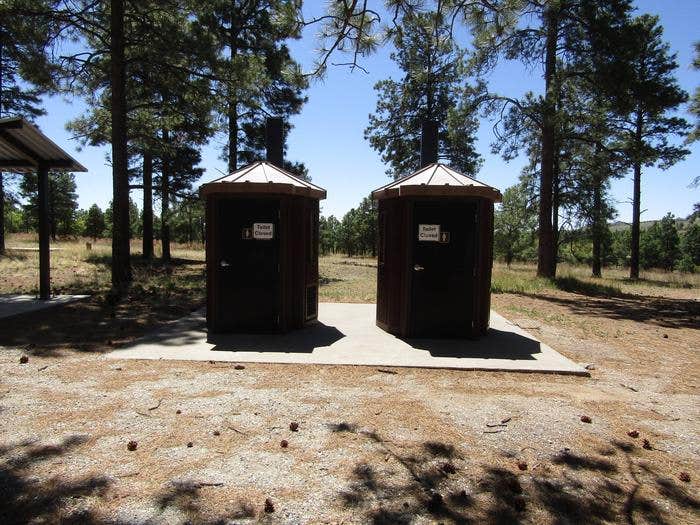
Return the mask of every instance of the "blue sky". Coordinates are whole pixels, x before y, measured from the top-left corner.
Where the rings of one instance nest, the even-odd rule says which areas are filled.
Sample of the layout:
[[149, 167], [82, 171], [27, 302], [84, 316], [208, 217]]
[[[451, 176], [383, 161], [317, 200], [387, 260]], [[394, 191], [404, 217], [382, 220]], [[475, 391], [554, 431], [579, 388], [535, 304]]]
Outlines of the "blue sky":
[[[363, 137], [369, 114], [374, 111], [376, 98], [373, 86], [379, 80], [391, 76], [398, 78], [399, 72], [389, 58], [390, 49], [386, 47], [361, 62], [367, 73], [357, 70], [350, 72], [347, 68], [331, 67], [323, 80], [314, 82], [308, 92], [309, 101], [301, 113], [292, 119], [294, 127], [289, 137], [288, 159], [305, 161], [313, 182], [327, 189], [328, 197], [322, 204], [322, 214], [341, 216], [377, 187], [386, 183], [385, 166]], [[86, 148], [78, 152], [76, 142], [64, 128], [65, 123], [82, 112], [83, 106], [80, 100], [68, 100], [58, 97], [47, 97], [44, 103], [48, 114], [37, 121], [43, 131], [76, 157], [88, 169], [88, 173], [76, 174], [80, 208], [86, 208], [95, 202], [104, 209], [111, 198], [111, 169], [106, 160], [107, 148]], [[700, 142], [695, 142], [686, 160], [664, 172], [651, 168], [645, 168], [642, 181], [642, 220], [659, 218], [669, 211], [678, 216], [688, 216], [694, 203], [700, 201], [700, 189], [688, 187], [695, 176], [700, 175]], [[678, 57], [679, 68], [676, 74], [682, 87], [691, 93], [700, 83], [700, 71], [692, 70], [693, 42], [699, 40], [700, 1], [691, 0], [655, 1], [641, 0], [636, 3], [639, 13], [658, 14], [665, 29], [665, 37]], [[492, 122], [482, 121], [478, 136], [478, 149], [486, 160], [477, 178], [502, 190], [516, 182], [525, 160], [519, 159], [506, 163], [489, 151], [493, 139]], [[526, 71], [518, 62], [502, 62], [490, 78], [491, 90], [513, 96], [520, 96], [528, 90], [540, 91], [542, 83], [540, 69]], [[612, 183], [612, 196], [618, 207], [618, 220], [631, 220], [631, 180], [628, 174]], [[206, 170], [201, 183], [219, 177], [226, 165], [218, 158], [223, 138], [213, 140], [203, 151], [203, 166]], [[313, 30], [291, 45], [295, 58], [306, 66], [311, 67], [316, 44]], [[307, 1], [305, 9], [312, 13], [322, 10], [322, 2]], [[141, 198], [137, 190], [131, 195], [140, 207]], [[339, 55], [334, 61], [345, 61]]]

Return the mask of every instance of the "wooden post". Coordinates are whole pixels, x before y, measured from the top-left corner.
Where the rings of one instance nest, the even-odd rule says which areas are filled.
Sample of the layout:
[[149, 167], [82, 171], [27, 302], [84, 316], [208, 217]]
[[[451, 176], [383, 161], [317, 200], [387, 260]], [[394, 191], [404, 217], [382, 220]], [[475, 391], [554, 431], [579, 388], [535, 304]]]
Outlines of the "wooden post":
[[48, 167], [44, 164], [40, 164], [38, 170], [38, 208], [39, 224], [40, 280], [40, 299], [45, 300], [50, 298], [50, 241], [49, 237], [50, 233], [48, 207], [49, 209], [48, 180]]

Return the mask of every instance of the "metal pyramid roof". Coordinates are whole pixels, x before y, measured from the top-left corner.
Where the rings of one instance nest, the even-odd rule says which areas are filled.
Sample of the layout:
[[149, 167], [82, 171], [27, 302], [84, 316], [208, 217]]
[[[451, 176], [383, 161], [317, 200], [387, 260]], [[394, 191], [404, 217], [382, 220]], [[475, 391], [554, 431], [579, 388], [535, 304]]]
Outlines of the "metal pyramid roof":
[[309, 182], [299, 178], [284, 170], [266, 161], [258, 161], [235, 171], [225, 176], [202, 185], [199, 192], [204, 195], [216, 193], [273, 193], [309, 196], [321, 199], [326, 199], [326, 190]]
[[432, 163], [412, 174], [392, 182], [373, 191], [371, 196], [375, 199], [392, 198], [406, 196], [473, 196], [484, 197], [499, 203], [501, 199], [501, 194], [499, 190], [440, 163]]

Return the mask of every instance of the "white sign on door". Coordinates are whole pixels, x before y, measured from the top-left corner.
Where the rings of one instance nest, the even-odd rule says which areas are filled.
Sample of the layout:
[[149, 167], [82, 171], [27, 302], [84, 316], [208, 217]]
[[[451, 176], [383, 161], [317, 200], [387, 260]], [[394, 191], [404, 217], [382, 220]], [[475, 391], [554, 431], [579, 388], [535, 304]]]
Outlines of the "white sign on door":
[[438, 242], [440, 239], [440, 225], [434, 224], [419, 224], [418, 233], [418, 241], [427, 241]]
[[270, 240], [274, 238], [274, 227], [273, 223], [253, 223], [253, 238], [256, 239], [266, 240]]

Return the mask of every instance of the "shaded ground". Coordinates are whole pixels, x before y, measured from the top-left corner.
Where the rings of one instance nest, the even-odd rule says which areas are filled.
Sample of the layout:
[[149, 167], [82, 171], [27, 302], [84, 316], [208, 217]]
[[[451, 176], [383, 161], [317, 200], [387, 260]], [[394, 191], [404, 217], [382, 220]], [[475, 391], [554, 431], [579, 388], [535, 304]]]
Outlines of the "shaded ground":
[[[52, 293], [89, 294], [90, 298], [61, 307], [15, 318], [10, 322], [0, 322], [0, 345], [31, 348], [37, 354], [56, 355], [65, 350], [100, 353], [143, 335], [161, 323], [177, 319], [203, 306], [205, 298], [204, 252], [200, 249], [173, 244], [173, 260], [166, 264], [158, 259], [148, 263], [140, 257], [140, 240], [132, 241], [132, 268], [135, 281], [127, 296], [117, 299], [110, 294], [110, 239], [101, 239], [96, 242], [87, 240], [52, 243], [51, 266]], [[11, 249], [6, 257], [0, 257], [0, 293], [17, 293], [36, 294], [38, 285], [38, 254]], [[26, 250], [36, 245], [31, 236], [14, 235], [8, 241], [8, 246]], [[86, 249], [86, 242], [91, 243], [91, 250]]]
[[[0, 455], [0, 522], [45, 521], [133, 523], [220, 523], [262, 519], [272, 522], [422, 523], [437, 520], [447, 523], [690, 523], [698, 519], [700, 503], [697, 497], [697, 404], [692, 393], [662, 393], [637, 382], [638, 393], [621, 386], [616, 370], [596, 372], [594, 379], [398, 369], [394, 375], [374, 368], [310, 367], [296, 370], [279, 365], [247, 365], [242, 371], [221, 363], [108, 362], [99, 356], [33, 358], [25, 365], [17, 364], [18, 351], [2, 352], [2, 447]], [[273, 501], [276, 513], [265, 519], [264, 501]], [[681, 470], [693, 475], [690, 485], [677, 479]], [[641, 433], [636, 440], [625, 435], [633, 427]], [[139, 444], [134, 452], [126, 450], [131, 439]], [[648, 439], [654, 450], [642, 449], [642, 439]], [[288, 429], [291, 421], [300, 423], [296, 433]], [[580, 420], [581, 413], [593, 418], [589, 425]]]
[[[698, 480], [700, 474], [698, 320], [696, 288], [619, 285], [621, 294], [606, 298], [588, 287], [565, 291], [551, 287], [493, 295], [493, 307], [574, 361], [594, 364], [591, 378], [434, 370], [248, 364], [237, 370], [233, 363], [112, 361], [103, 357], [107, 336], [117, 343], [198, 304], [201, 264], [187, 262], [171, 269], [149, 268], [137, 282], [144, 288], [113, 308], [105, 295], [72, 311], [73, 304], [49, 317], [27, 316], [20, 326], [2, 326], [0, 357], [0, 523], [55, 522], [78, 523], [550, 523], [697, 523], [700, 519]], [[357, 277], [365, 267], [335, 264]], [[347, 283], [349, 275], [326, 275]], [[126, 450], [130, 440], [137, 441], [136, 451]], [[296, 433], [288, 428], [292, 420], [300, 425]], [[275, 512], [263, 510], [269, 497]], [[19, 364], [20, 355], [29, 355], [29, 363]], [[362, 285], [366, 291], [374, 285], [365, 278]], [[690, 483], [678, 478], [688, 472]]]

